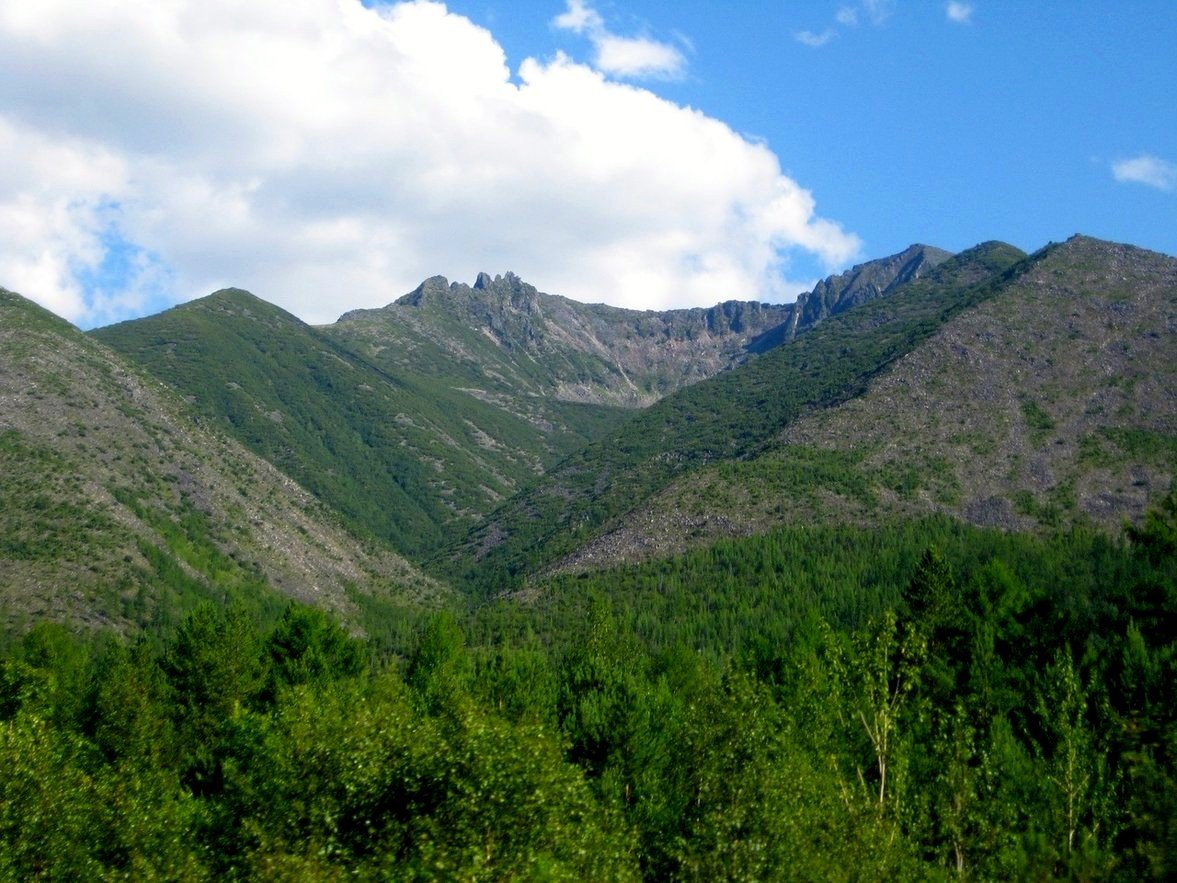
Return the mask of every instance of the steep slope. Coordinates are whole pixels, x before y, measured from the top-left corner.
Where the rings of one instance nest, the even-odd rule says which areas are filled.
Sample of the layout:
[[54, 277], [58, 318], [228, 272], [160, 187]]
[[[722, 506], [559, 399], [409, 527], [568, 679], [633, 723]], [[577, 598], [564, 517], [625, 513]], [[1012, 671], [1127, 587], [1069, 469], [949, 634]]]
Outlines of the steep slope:
[[844, 273], [824, 279], [812, 291], [799, 296], [789, 322], [754, 343], [756, 351], [762, 351], [787, 340], [829, 318], [853, 307], [890, 294], [902, 286], [919, 278], [953, 256], [951, 252], [916, 243], [898, 254], [857, 265]]
[[749, 341], [789, 320], [793, 306], [730, 301], [711, 308], [660, 312], [627, 310], [601, 305], [590, 305], [542, 293], [513, 274], [493, 278], [483, 272], [472, 287], [437, 277], [426, 280], [414, 291], [382, 309], [349, 312], [323, 332], [381, 366], [425, 372], [447, 383], [531, 414], [532, 408], [553, 409], [559, 401], [641, 407], [680, 387], [717, 373], [744, 357]]
[[453, 556], [459, 568], [493, 586], [557, 561], [610, 529], [628, 511], [682, 475], [716, 462], [749, 458], [766, 448], [788, 425], [809, 411], [829, 407], [860, 395], [872, 378], [918, 345], [955, 314], [993, 295], [998, 282], [1025, 256], [1014, 247], [989, 242], [946, 261], [890, 294], [838, 315], [743, 366], [687, 388], [647, 409], [604, 439], [573, 455], [532, 489], [508, 503]]
[[[157, 315], [97, 330], [93, 334], [184, 393], [194, 408], [347, 516], [352, 524], [387, 541], [404, 554], [421, 554], [463, 523], [482, 515], [542, 471], [552, 461], [584, 441], [577, 408], [569, 407], [564, 421], [532, 421], [466, 395], [417, 372], [380, 370], [288, 313], [245, 292], [228, 289]], [[591, 415], [607, 424], [613, 409]]]
[[719, 536], [763, 531], [779, 524], [839, 520], [871, 525], [881, 518], [944, 512], [977, 525], [1023, 530], [1088, 521], [1117, 532], [1125, 519], [1136, 520], [1169, 489], [1177, 470], [1177, 259], [1126, 246], [1077, 237], [1037, 253], [1022, 273], [1004, 283], [995, 296], [956, 317], [873, 381], [865, 394], [829, 410], [813, 411], [787, 426], [769, 452], [748, 461], [723, 464], [683, 478], [628, 515], [618, 527], [569, 559], [567, 565], [592, 566], [666, 553]]
[[373, 363], [387, 369], [422, 372], [528, 418], [558, 419], [563, 402], [644, 407], [670, 393], [747, 361], [751, 354], [765, 351], [854, 305], [879, 297], [920, 276], [951, 256], [946, 251], [915, 244], [899, 254], [865, 263], [823, 282], [791, 304], [728, 301], [712, 307], [653, 312], [586, 304], [543, 293], [511, 273], [493, 278], [482, 272], [472, 287], [436, 276], [383, 309], [352, 311], [321, 331]]
[[8, 628], [28, 617], [117, 627], [170, 617], [201, 597], [247, 597], [256, 603], [271, 603], [281, 593], [331, 609], [357, 623], [365, 605], [434, 596], [442, 589], [391, 553], [360, 543], [340, 526], [337, 517], [279, 471], [196, 419], [178, 395], [73, 327], [17, 295], [0, 289], [0, 614]]

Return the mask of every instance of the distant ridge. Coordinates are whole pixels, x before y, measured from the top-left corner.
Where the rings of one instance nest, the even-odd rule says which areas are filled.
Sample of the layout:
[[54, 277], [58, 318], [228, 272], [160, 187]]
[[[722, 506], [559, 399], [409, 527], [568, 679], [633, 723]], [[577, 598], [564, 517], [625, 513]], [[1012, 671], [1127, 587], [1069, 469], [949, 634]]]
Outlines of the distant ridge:
[[673, 390], [723, 370], [747, 357], [747, 344], [756, 336], [789, 320], [793, 306], [731, 301], [711, 307], [654, 312], [587, 304], [543, 293], [510, 272], [503, 275], [480, 273], [472, 287], [436, 275], [383, 309], [351, 311], [323, 330], [376, 361], [416, 367], [466, 388], [474, 384], [488, 393], [533, 396], [579, 403], [642, 407]]

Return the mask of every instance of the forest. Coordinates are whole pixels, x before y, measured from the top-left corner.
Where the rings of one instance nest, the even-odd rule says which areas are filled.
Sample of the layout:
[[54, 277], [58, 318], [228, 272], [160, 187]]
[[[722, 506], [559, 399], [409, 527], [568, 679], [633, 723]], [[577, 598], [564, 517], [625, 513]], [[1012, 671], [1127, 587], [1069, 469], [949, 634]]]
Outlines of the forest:
[[13, 879], [903, 880], [1173, 879], [1177, 867], [1177, 492], [1119, 538], [1079, 528], [1036, 536], [981, 530], [945, 518], [864, 528], [792, 527], [649, 564], [541, 579], [508, 596], [468, 601], [359, 637], [314, 607], [198, 604], [182, 620], [122, 638], [107, 631], [86, 639], [48, 622], [6, 642], [0, 663], [0, 878]]

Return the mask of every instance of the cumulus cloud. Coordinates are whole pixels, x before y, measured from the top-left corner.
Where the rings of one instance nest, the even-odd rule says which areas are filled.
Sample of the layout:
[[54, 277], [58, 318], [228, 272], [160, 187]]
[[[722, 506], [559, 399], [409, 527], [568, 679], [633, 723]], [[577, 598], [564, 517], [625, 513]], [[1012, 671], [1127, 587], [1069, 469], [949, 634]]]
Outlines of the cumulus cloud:
[[686, 67], [686, 59], [674, 45], [644, 37], [625, 37], [612, 32], [606, 26], [601, 15], [584, 0], [568, 0], [565, 12], [553, 19], [552, 26], [587, 36], [595, 48], [594, 66], [600, 71], [618, 77], [634, 79], [648, 78], [661, 79], [676, 79], [682, 76]]
[[[728, 298], [784, 299], [800, 289], [788, 280], [790, 255], [811, 254], [833, 269], [856, 257], [859, 239], [817, 214], [812, 194], [782, 173], [777, 156], [716, 120], [563, 56], [523, 60], [514, 76], [494, 36], [438, 3], [419, 0], [367, 9], [356, 0], [126, 0], [78, 4], [70, 0], [0, 5], [0, 281], [86, 327], [238, 284], [312, 322], [330, 321], [346, 309], [385, 304], [435, 272], [470, 281], [479, 270], [514, 271], [546, 291], [638, 308], [702, 305]], [[572, 3], [567, 11], [592, 26], [592, 8]]]
[[1115, 181], [1139, 183], [1167, 192], [1177, 191], [1177, 165], [1152, 155], [1144, 154], [1136, 157], [1117, 161], [1112, 164], [1112, 171]]
[[957, 0], [952, 0], [945, 5], [945, 12], [949, 21], [959, 24], [970, 24], [974, 10], [971, 4]]
[[812, 48], [819, 48], [827, 43], [836, 36], [836, 32], [832, 29], [827, 29], [820, 33], [815, 33], [807, 30], [799, 31], [794, 34], [794, 38], [801, 43]]

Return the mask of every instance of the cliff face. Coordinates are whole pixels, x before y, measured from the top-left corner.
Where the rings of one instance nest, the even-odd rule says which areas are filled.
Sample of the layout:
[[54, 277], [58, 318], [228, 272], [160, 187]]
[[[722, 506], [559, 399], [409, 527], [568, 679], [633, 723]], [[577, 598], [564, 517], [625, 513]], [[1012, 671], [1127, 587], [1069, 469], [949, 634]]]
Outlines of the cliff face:
[[798, 298], [795, 328], [801, 331], [850, 308], [887, 294], [904, 284], [920, 277], [952, 256], [949, 252], [929, 246], [916, 244], [896, 255], [855, 266], [845, 273], [827, 278], [817, 285], [812, 292]]
[[472, 286], [434, 276], [386, 308], [350, 312], [324, 331], [380, 364], [410, 368], [490, 393], [546, 397], [571, 402], [642, 407], [675, 390], [746, 360], [752, 339], [789, 321], [794, 306], [731, 301], [710, 308], [653, 312], [584, 304], [561, 297], [544, 294], [512, 273], [494, 277], [482, 272]]
[[472, 286], [433, 276], [386, 308], [349, 312], [323, 331], [379, 364], [422, 371], [485, 394], [538, 396], [569, 402], [644, 407], [674, 391], [731, 368], [856, 305], [881, 296], [918, 277], [950, 256], [946, 251], [915, 244], [902, 253], [866, 263], [828, 279], [793, 304], [772, 304], [731, 300], [712, 307], [653, 312], [586, 304], [542, 293], [512, 273], [493, 277], [481, 272]]

